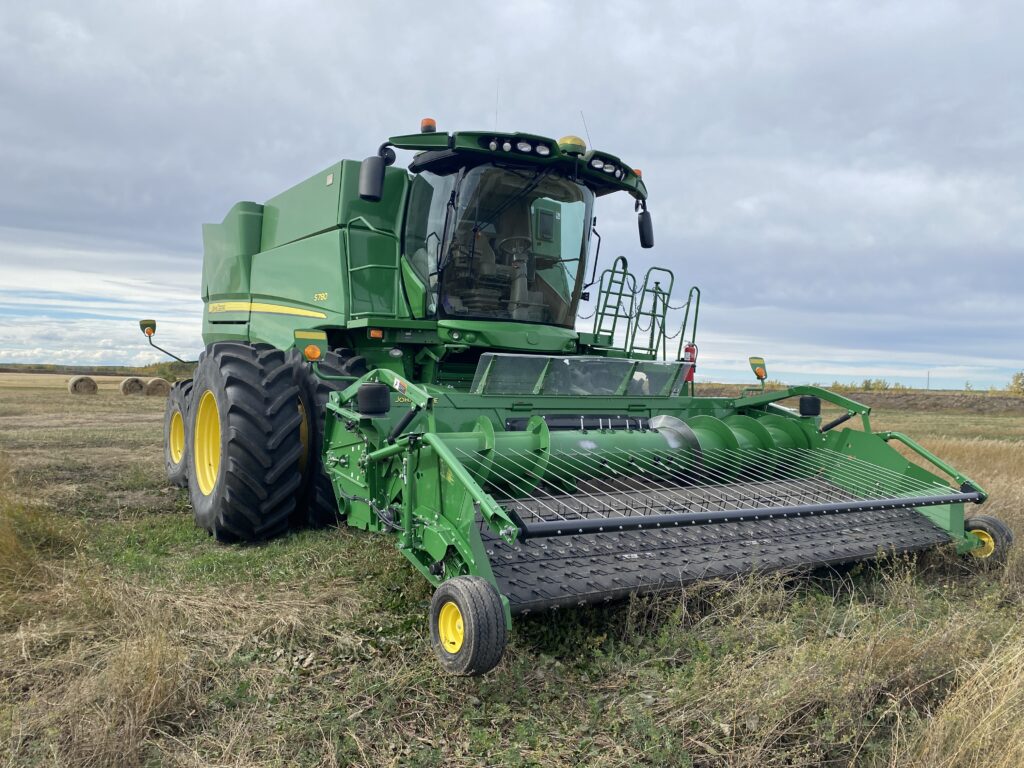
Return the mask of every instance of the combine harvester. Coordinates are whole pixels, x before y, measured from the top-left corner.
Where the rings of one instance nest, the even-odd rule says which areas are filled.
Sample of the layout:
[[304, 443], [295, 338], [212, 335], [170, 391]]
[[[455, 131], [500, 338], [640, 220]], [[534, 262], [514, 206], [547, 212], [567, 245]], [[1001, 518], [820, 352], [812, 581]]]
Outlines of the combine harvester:
[[[699, 290], [690, 288], [685, 306], [671, 307], [675, 277], [662, 267], [635, 278], [622, 257], [600, 272], [594, 200], [621, 191], [634, 199], [642, 248], [654, 245], [642, 174], [612, 154], [588, 149], [581, 139], [489, 132], [439, 133], [428, 119], [419, 133], [392, 137], [364, 162], [341, 161], [265, 203], [238, 202], [221, 224], [204, 226], [204, 349], [193, 380], [176, 385], [168, 401], [165, 454], [169, 478], [188, 487], [197, 524], [223, 542], [266, 540], [297, 526], [340, 523], [393, 536], [399, 550], [436, 589], [428, 616], [433, 643], [443, 668], [458, 674], [484, 674], [500, 661], [513, 616], [760, 571], [816, 568], [953, 543], [959, 552], [999, 560], [1011, 544], [1010, 530], [990, 516], [964, 517], [964, 506], [987, 498], [980, 486], [900, 433], [872, 433], [868, 406], [808, 385], [766, 392], [764, 360], [751, 359], [762, 388], [740, 397], [700, 397], [694, 387]], [[595, 308], [592, 331], [577, 331], [577, 312], [593, 285]], [[822, 425], [821, 401], [840, 408], [841, 417]], [[416, 152], [407, 170], [394, 167], [396, 149]], [[894, 441], [916, 452], [928, 469], [903, 457]], [[682, 325], [669, 328], [669, 311], [678, 309]], [[798, 397], [799, 411], [779, 404]], [[842, 426], [856, 416], [861, 429]], [[156, 324], [144, 320], [150, 341]]]

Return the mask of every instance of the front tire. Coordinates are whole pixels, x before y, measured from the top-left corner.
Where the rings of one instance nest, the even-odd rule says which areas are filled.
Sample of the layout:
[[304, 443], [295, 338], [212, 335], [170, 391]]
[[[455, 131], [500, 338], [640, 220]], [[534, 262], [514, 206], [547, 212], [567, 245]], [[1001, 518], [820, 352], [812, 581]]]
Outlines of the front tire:
[[167, 397], [164, 420], [164, 447], [165, 469], [168, 481], [171, 485], [184, 488], [188, 486], [187, 436], [188, 432], [186, 428], [187, 416], [190, 406], [190, 399], [192, 388], [192, 379], [174, 383]]
[[266, 540], [284, 534], [295, 505], [295, 498], [300, 482], [299, 463], [302, 451], [299, 432], [301, 419], [295, 405], [298, 393], [283, 352], [266, 345], [224, 342], [211, 345], [199, 362], [193, 382], [192, 405], [187, 414], [190, 471], [188, 485], [196, 523], [223, 542]]
[[506, 645], [507, 637], [504, 609], [499, 593], [489, 582], [477, 576], [459, 576], [443, 582], [432, 597], [429, 617], [432, 646], [441, 665], [450, 673], [463, 676], [478, 676], [490, 671], [500, 662]]

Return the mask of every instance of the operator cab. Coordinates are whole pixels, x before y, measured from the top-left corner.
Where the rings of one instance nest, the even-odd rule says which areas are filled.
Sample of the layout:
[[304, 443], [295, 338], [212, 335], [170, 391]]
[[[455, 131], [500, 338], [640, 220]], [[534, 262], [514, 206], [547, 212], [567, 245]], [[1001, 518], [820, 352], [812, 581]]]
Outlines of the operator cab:
[[445, 174], [423, 170], [412, 178], [407, 212], [404, 249], [423, 284], [428, 287], [428, 309], [443, 318], [501, 320], [573, 327], [583, 278], [593, 205], [593, 191], [547, 167], [520, 168], [487, 163]]
[[571, 135], [556, 141], [531, 134], [436, 133], [436, 123], [424, 119], [420, 133], [392, 137], [360, 165], [359, 198], [370, 201], [382, 200], [385, 167], [396, 162], [395, 148], [418, 151], [411, 164], [401, 249], [419, 284], [412, 290], [425, 293], [426, 315], [439, 318], [515, 322], [574, 328], [578, 303], [583, 291], [595, 196], [626, 190], [635, 200], [642, 248], [653, 246], [653, 233], [646, 205], [647, 193], [639, 170], [632, 169], [615, 156], [587, 149], [582, 139]]

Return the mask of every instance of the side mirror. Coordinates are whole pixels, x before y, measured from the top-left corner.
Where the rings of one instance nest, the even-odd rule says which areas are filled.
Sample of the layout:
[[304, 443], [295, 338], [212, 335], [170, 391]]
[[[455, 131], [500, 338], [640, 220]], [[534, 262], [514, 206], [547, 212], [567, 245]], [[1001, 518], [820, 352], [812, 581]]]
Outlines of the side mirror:
[[152, 347], [182, 363], [188, 362], [170, 352], [155, 344], [153, 337], [156, 331], [156, 321], [153, 319], [144, 319], [139, 321], [139, 325], [141, 330], [147, 338], [147, 340]]
[[766, 365], [764, 357], [752, 356], [747, 359], [756, 378], [761, 382], [767, 380]]
[[374, 155], [367, 158], [363, 161], [360, 168], [358, 188], [359, 195], [362, 200], [376, 202], [380, 200], [382, 196], [385, 170], [385, 163], [384, 158], [378, 155]]
[[649, 211], [645, 209], [638, 213], [638, 221], [639, 235], [641, 247], [645, 249], [652, 248], [654, 244], [653, 224], [651, 215]]
[[358, 190], [360, 198], [367, 201], [378, 202], [382, 197], [385, 173], [386, 167], [393, 164], [396, 159], [396, 154], [391, 147], [383, 146], [377, 155], [366, 158], [362, 163], [360, 169]]

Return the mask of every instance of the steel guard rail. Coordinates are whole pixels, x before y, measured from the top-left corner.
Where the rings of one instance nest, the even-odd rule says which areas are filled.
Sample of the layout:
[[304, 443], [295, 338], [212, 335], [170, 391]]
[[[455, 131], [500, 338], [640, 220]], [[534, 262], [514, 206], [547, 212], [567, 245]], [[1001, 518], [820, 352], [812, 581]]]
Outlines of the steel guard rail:
[[988, 494], [979, 484], [944, 461], [909, 437], [899, 432], [889, 431], [874, 433], [871, 428], [869, 418], [871, 407], [830, 391], [815, 386], [799, 385], [776, 391], [736, 399], [731, 402], [738, 409], [771, 404], [797, 395], [812, 395], [841, 408], [845, 408], [850, 416], [857, 414], [861, 415], [864, 431], [873, 433], [886, 442], [896, 440], [904, 445], [957, 482], [963, 490], [969, 488], [979, 496], [976, 502], [980, 503], [988, 499]]
[[826, 504], [693, 513], [692, 512], [611, 518], [586, 519], [569, 521], [549, 521], [527, 524], [520, 520], [517, 523], [523, 539], [544, 537], [662, 529], [682, 526], [757, 521], [841, 513], [913, 508], [970, 502], [979, 503], [984, 500], [981, 494], [973, 492], [900, 499], [859, 500]]

